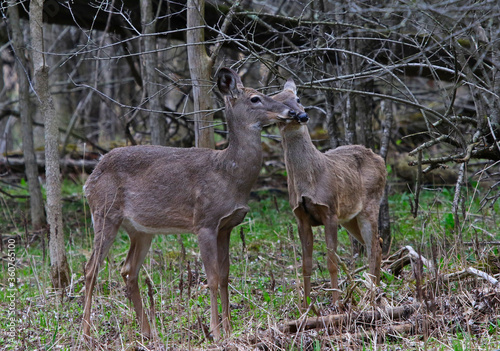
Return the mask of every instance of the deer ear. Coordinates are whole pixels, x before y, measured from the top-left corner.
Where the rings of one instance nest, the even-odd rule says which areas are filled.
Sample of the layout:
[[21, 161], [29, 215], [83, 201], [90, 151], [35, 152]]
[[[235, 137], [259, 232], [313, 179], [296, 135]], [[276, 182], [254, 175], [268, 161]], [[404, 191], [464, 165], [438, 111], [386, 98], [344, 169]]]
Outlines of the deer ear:
[[239, 96], [242, 92], [243, 85], [239, 76], [236, 72], [228, 68], [221, 68], [217, 75], [217, 83], [219, 91], [224, 95], [230, 95], [233, 97]]
[[285, 84], [284, 86], [284, 90], [288, 90], [292, 91], [296, 96], [297, 94], [297, 89], [294, 80], [291, 78], [289, 78]]

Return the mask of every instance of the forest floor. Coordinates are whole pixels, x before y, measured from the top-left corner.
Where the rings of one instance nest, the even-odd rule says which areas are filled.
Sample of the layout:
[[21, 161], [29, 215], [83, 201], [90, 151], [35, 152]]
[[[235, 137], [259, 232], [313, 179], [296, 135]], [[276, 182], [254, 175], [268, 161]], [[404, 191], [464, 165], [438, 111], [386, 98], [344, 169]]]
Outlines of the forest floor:
[[[390, 197], [392, 240], [390, 253], [383, 260], [381, 286], [373, 287], [367, 277], [366, 259], [353, 257], [349, 239], [344, 229], [339, 230], [339, 244], [341, 301], [335, 305], [331, 304], [325, 257], [326, 250], [321, 228], [315, 228], [312, 305], [304, 312], [300, 308], [302, 299], [301, 249], [285, 192], [267, 190], [256, 192], [250, 202], [251, 210], [242, 224], [233, 230], [231, 245], [230, 291], [232, 334], [219, 343], [213, 341], [209, 332], [209, 299], [206, 281], [195, 237], [191, 235], [157, 236], [140, 274], [140, 287], [147, 310], [154, 311], [155, 339], [146, 340], [140, 335], [133, 308], [126, 298], [119, 270], [128, 250], [128, 235], [120, 232], [101, 270], [94, 293], [92, 315], [95, 350], [193, 350], [214, 349], [239, 350], [500, 350], [500, 303], [499, 206], [479, 208], [479, 189], [466, 190], [466, 204], [459, 226], [461, 234], [457, 235], [452, 210], [453, 188], [441, 187], [423, 191], [418, 217], [412, 217], [410, 205], [412, 194], [396, 191]], [[80, 340], [84, 288], [83, 267], [91, 252], [93, 233], [88, 209], [82, 196], [81, 181], [66, 181], [63, 188], [67, 254], [72, 273], [71, 285], [63, 292], [52, 290], [49, 275], [50, 269], [46, 234], [29, 231], [26, 226], [27, 200], [0, 194], [0, 230], [2, 246], [2, 267], [0, 271], [1, 350], [73, 350], [90, 348]], [[16, 196], [25, 194], [25, 183], [18, 188], [2, 184], [2, 190]], [[15, 265], [9, 265], [11, 257], [15, 257]], [[12, 276], [16, 284], [10, 285]]]

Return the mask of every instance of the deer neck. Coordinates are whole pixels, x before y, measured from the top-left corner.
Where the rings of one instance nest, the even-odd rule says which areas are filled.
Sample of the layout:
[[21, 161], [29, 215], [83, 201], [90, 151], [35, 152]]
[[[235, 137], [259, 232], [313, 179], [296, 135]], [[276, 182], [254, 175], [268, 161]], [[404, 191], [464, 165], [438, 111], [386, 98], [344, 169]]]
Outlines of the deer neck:
[[298, 128], [290, 129], [282, 128], [281, 131], [285, 162], [289, 181], [289, 186], [300, 192], [302, 188], [301, 184], [303, 184], [305, 189], [311, 188], [311, 184], [317, 183], [318, 179], [325, 170], [323, 154], [317, 150], [312, 141], [306, 125], [303, 125]]
[[235, 113], [227, 108], [226, 114], [227, 118], [227, 124], [229, 139], [229, 144], [227, 148], [221, 152], [222, 155], [221, 162], [228, 172], [230, 176], [234, 177], [236, 182], [242, 184], [249, 184], [251, 187], [259, 175], [262, 164], [261, 125], [258, 123], [251, 125], [246, 124], [244, 116], [233, 114]]

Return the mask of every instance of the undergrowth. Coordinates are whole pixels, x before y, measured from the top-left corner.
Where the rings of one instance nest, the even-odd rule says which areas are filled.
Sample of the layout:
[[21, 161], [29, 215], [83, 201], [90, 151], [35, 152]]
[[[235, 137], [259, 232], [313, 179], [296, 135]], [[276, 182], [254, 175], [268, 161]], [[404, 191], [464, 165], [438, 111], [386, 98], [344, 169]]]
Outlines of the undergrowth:
[[[229, 349], [247, 349], [261, 331], [276, 328], [284, 322], [304, 317], [299, 307], [302, 297], [301, 278], [301, 249], [294, 220], [285, 195], [278, 192], [260, 191], [253, 194], [250, 211], [242, 224], [233, 230], [231, 241], [230, 296], [233, 334], [220, 345], [213, 343], [207, 332], [210, 318], [208, 290], [195, 235], [156, 236], [140, 274], [141, 293], [147, 310], [151, 308], [145, 278], [151, 279], [154, 296], [156, 341], [145, 340], [141, 337], [133, 308], [126, 298], [119, 270], [128, 250], [128, 235], [120, 232], [100, 272], [95, 291], [92, 311], [93, 333], [98, 342], [97, 349], [111, 350], [184, 349], [202, 349], [222, 347]], [[83, 267], [91, 252], [93, 235], [89, 212], [82, 195], [80, 182], [65, 181], [63, 189], [63, 207], [67, 240], [66, 248], [72, 273], [71, 286], [64, 292], [51, 290], [47, 233], [30, 231], [27, 222], [28, 204], [26, 199], [1, 195], [0, 232], [2, 236], [2, 268], [0, 272], [0, 304], [2, 312], [0, 323], [4, 335], [0, 340], [0, 350], [54, 350], [85, 349], [80, 330], [84, 286]], [[483, 290], [485, 295], [489, 284], [479, 279], [467, 279], [443, 284], [426, 292], [427, 299], [441, 306], [465, 306], [463, 311], [449, 311], [446, 316], [429, 310], [415, 317], [415, 325], [425, 320], [426, 332], [392, 334], [379, 343], [377, 337], [365, 337], [352, 341], [341, 340], [337, 334], [357, 330], [316, 330], [276, 337], [266, 341], [264, 348], [290, 350], [425, 350], [496, 350], [500, 344], [500, 321], [498, 304], [477, 295]], [[465, 190], [466, 198], [458, 233], [451, 210], [454, 189], [445, 187], [425, 190], [422, 194], [418, 217], [411, 215], [412, 194], [396, 191], [390, 197], [392, 232], [391, 254], [405, 246], [411, 246], [422, 255], [437, 262], [440, 273], [454, 272], [470, 267], [475, 267], [497, 278], [500, 269], [498, 247], [481, 243], [498, 241], [498, 205], [479, 210], [479, 189]], [[340, 268], [340, 282], [344, 293], [340, 305], [332, 306], [329, 297], [329, 276], [325, 261], [326, 249], [321, 228], [315, 228], [313, 282], [313, 299], [316, 312], [323, 315], [367, 308], [364, 285], [357, 285], [361, 290], [351, 292], [345, 272]], [[378, 294], [395, 306], [416, 302], [418, 286], [412, 266], [407, 266], [398, 275], [384, 269]], [[338, 253], [351, 274], [358, 270], [353, 279], [360, 282], [366, 260], [352, 255], [350, 241], [345, 230], [340, 228]], [[475, 314], [473, 302], [480, 300], [492, 306], [481, 319]], [[25, 185], [18, 187], [2, 186], [2, 190], [14, 196], [28, 195]], [[16, 259], [14, 269], [9, 269], [9, 261], [12, 256]], [[453, 299], [470, 299], [457, 305]], [[433, 273], [424, 269], [428, 281]], [[314, 316], [314, 308], [305, 315]], [[10, 284], [13, 275], [16, 283]]]

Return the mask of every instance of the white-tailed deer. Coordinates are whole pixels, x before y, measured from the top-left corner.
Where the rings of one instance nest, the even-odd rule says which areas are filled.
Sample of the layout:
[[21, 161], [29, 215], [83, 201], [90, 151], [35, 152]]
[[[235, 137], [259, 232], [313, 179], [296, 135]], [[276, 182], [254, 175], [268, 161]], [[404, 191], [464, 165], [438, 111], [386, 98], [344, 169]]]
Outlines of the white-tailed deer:
[[379, 207], [384, 192], [386, 179], [386, 167], [383, 159], [364, 146], [358, 145], [342, 146], [324, 153], [317, 150], [311, 140], [306, 124], [309, 118], [299, 102], [295, 83], [290, 78], [285, 85], [283, 91], [272, 97], [277, 101], [282, 102], [291, 108], [290, 115], [296, 118], [277, 123], [281, 134], [288, 180], [289, 202], [296, 218], [303, 254], [304, 306], [307, 306], [311, 288], [313, 237], [312, 226], [324, 225], [326, 241], [328, 250], [327, 259], [333, 293], [332, 299], [334, 303], [339, 299], [338, 282], [338, 268], [336, 255], [337, 245], [337, 230], [340, 223], [348, 232], [366, 246], [369, 262], [369, 271], [374, 277], [374, 282], [378, 283], [380, 278], [381, 250], [378, 232]]
[[210, 291], [211, 315], [210, 328], [216, 340], [220, 338], [217, 298], [219, 289], [222, 306], [222, 322], [225, 335], [230, 334], [230, 316], [228, 291], [230, 231], [241, 222], [249, 209], [247, 203], [251, 189], [260, 172], [262, 160], [261, 131], [263, 126], [288, 117], [288, 107], [253, 89], [244, 87], [238, 75], [230, 69], [222, 68], [218, 73], [217, 86], [224, 96], [229, 137], [229, 145], [224, 151], [200, 148], [178, 148], [155, 146], [135, 146], [116, 148], [103, 157], [85, 184], [85, 194], [91, 210], [95, 234], [93, 251], [85, 270], [85, 292], [83, 324], [83, 334], [90, 337], [92, 294], [100, 265], [107, 254], [120, 226], [125, 229], [130, 238], [130, 249], [121, 270], [121, 274], [126, 285], [127, 296], [133, 304], [143, 335], [150, 336], [151, 332], [150, 325], [143, 309], [138, 282], [138, 274], [155, 234], [194, 233], [197, 237]]

